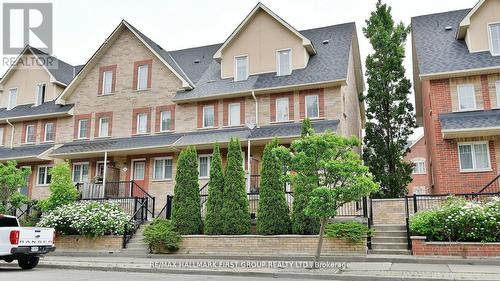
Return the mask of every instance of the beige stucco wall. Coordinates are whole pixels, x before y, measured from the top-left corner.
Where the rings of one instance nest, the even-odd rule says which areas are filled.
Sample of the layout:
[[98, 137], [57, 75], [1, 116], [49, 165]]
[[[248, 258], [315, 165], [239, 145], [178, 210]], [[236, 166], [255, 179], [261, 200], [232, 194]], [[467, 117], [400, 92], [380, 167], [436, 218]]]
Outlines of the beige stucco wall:
[[260, 10], [250, 20], [247, 24], [225, 49], [222, 51], [221, 70], [221, 78], [229, 78], [234, 76], [234, 56], [248, 55], [249, 67], [249, 74], [272, 72], [276, 72], [276, 50], [292, 48], [292, 61], [293, 69], [306, 67], [309, 56], [305, 48], [303, 47], [301, 39], [264, 11]]
[[500, 0], [488, 0], [472, 15], [470, 21], [470, 25], [467, 31], [467, 43], [470, 51], [473, 52], [486, 51], [490, 50], [489, 41], [489, 33], [488, 24], [493, 23], [500, 23]]
[[9, 96], [9, 89], [14, 88], [18, 88], [17, 105], [30, 104], [35, 103], [36, 95], [36, 85], [40, 83], [46, 83], [46, 95], [45, 100], [49, 101], [54, 99], [62, 92], [63, 88], [54, 84], [55, 83], [50, 82], [50, 77], [47, 71], [42, 66], [35, 64], [33, 66], [32, 61], [34, 60], [33, 55], [28, 53], [22, 56], [19, 62], [11, 71], [10, 75], [2, 85], [3, 91], [0, 97], [0, 107], [7, 107]]
[[476, 109], [483, 109], [484, 104], [481, 89], [481, 76], [469, 76], [467, 77], [450, 78], [450, 87], [452, 106], [452, 111], [459, 111], [458, 100], [458, 85], [463, 84], [474, 84], [476, 103]]

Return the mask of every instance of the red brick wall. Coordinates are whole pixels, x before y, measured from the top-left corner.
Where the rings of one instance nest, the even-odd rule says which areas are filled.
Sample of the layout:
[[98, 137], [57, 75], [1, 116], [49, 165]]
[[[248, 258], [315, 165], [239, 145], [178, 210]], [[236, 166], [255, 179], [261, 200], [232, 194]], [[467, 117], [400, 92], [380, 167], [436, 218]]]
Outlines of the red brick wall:
[[406, 155], [404, 159], [409, 162], [413, 160], [425, 160], [426, 170], [426, 174], [412, 174], [412, 182], [408, 186], [408, 193], [409, 195], [413, 194], [414, 187], [422, 186], [426, 187], [426, 193], [430, 193], [430, 185], [428, 173], [429, 173], [428, 164], [427, 149], [424, 136], [416, 143], [411, 146], [411, 151]]
[[500, 243], [483, 243], [445, 242], [427, 242], [423, 239], [412, 239], [412, 249], [413, 255], [420, 256], [430, 256], [434, 255], [441, 256], [464, 256], [462, 257], [479, 256], [487, 257], [496, 256], [500, 256]]

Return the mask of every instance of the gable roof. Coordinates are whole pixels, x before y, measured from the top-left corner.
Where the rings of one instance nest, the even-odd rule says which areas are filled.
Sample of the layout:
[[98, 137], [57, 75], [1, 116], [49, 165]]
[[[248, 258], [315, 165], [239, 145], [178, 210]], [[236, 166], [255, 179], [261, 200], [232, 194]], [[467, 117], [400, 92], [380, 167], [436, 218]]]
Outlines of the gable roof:
[[476, 4], [465, 16], [461, 21], [457, 30], [456, 34], [456, 38], [459, 39], [463, 39], [465, 38], [466, 30], [470, 25], [470, 19], [475, 12], [487, 1], [485, 0], [479, 0]]
[[245, 18], [237, 27], [225, 41], [215, 53], [213, 56], [214, 59], [219, 60], [221, 59], [223, 49], [229, 45], [230, 43], [250, 21], [250, 20], [257, 12], [261, 10], [265, 12], [284, 26], [294, 34], [302, 40], [303, 45], [310, 54], [315, 54], [316, 52], [314, 46], [310, 40], [299, 32], [289, 24], [281, 18], [260, 2], [259, 2]]
[[24, 55], [29, 52], [36, 57], [42, 61], [53, 61], [55, 67], [48, 67], [42, 62], [42, 66], [47, 72], [51, 78], [51, 82], [58, 83], [66, 87], [76, 75], [78, 71], [77, 67], [71, 65], [34, 47], [27, 45], [21, 52], [16, 59], [14, 63], [10, 66], [6, 72], [0, 80], [0, 84], [3, 84], [5, 81], [12, 73], [16, 66]]
[[127, 29], [135, 35], [139, 41], [140, 41], [168, 68], [180, 79], [184, 88], [189, 89], [193, 88], [194, 85], [189, 78], [180, 67], [175, 60], [171, 57], [170, 53], [165, 50], [126, 21], [122, 20], [118, 26], [114, 30], [106, 39], [102, 45], [97, 50], [88, 61], [81, 69], [77, 75], [59, 97], [57, 98], [56, 103], [61, 104], [65, 104], [65, 98], [69, 97], [75, 88], [80, 82], [92, 66], [97, 63], [99, 59], [103, 54], [117, 39], [123, 30]]

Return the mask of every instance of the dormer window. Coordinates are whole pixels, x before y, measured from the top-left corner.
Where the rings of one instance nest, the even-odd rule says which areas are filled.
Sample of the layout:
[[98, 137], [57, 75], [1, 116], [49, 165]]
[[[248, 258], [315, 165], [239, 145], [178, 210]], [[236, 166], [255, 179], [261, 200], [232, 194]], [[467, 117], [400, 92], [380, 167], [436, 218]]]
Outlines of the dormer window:
[[41, 84], [37, 84], [36, 89], [36, 101], [35, 105], [37, 106], [42, 104], [45, 102], [46, 84], [44, 83], [39, 83]]
[[291, 49], [287, 49], [285, 50], [278, 50], [277, 53], [277, 75], [279, 76], [290, 75], [292, 71], [292, 66]]
[[490, 50], [492, 55], [496, 56], [500, 55], [500, 23], [495, 23], [497, 24], [491, 24], [489, 25], [490, 45]]
[[240, 81], [247, 80], [248, 78], [248, 56], [244, 55], [246, 56], [241, 56], [235, 57], [235, 63], [234, 61], [235, 66], [235, 70], [234, 81]]

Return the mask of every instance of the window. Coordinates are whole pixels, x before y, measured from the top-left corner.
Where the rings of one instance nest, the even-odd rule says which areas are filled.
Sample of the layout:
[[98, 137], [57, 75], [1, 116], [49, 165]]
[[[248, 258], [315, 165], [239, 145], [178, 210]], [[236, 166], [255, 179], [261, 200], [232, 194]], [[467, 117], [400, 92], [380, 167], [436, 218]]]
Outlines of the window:
[[73, 164], [73, 176], [72, 176], [74, 184], [75, 183], [80, 183], [89, 182], [89, 164], [87, 163], [77, 163]]
[[280, 98], [276, 99], [276, 121], [280, 122], [281, 121], [289, 121], [289, 98], [287, 97], [283, 97], [285, 98]]
[[54, 133], [53, 131], [54, 127], [54, 123], [50, 122], [49, 123], [45, 123], [44, 128], [44, 140], [45, 142], [54, 141]]
[[38, 168], [38, 172], [37, 185], [46, 185], [50, 184], [51, 180], [50, 170], [53, 168], [50, 166], [39, 166]]
[[143, 160], [139, 160], [141, 161], [134, 161], [133, 170], [133, 179], [136, 180], [144, 180], [145, 176], [145, 161]]
[[138, 66], [138, 71], [137, 90], [144, 90], [148, 88], [148, 78], [149, 72], [148, 74], [149, 65], [145, 64], [146, 65], [142, 65]]
[[154, 172], [153, 177], [155, 180], [159, 180], [172, 179], [172, 158], [155, 158], [154, 163]]
[[2, 146], [4, 142], [4, 128], [2, 127], [0, 127], [0, 146]]
[[165, 132], [163, 131], [168, 131], [172, 130], [172, 112], [170, 111], [161, 111], [161, 116], [160, 131]]
[[277, 51], [277, 75], [280, 76], [287, 75], [291, 74], [292, 70], [292, 66], [291, 49], [286, 49], [288, 50], [283, 50]]
[[9, 110], [13, 108], [17, 105], [17, 88], [14, 88], [9, 90], [9, 98], [8, 105], [7, 109]]
[[413, 174], [425, 174], [426, 172], [425, 165], [425, 161], [423, 160], [412, 160], [413, 165]]
[[46, 84], [42, 83], [41, 84], [37, 84], [36, 89], [36, 101], [35, 105], [37, 105], [37, 106], [42, 104], [45, 102]]
[[104, 95], [109, 94], [112, 92], [113, 76], [113, 71], [105, 71], [104, 70], [103, 75], [102, 94]]
[[496, 81], [496, 92], [497, 106], [500, 107], [500, 81]]
[[426, 187], [424, 186], [417, 186], [413, 187], [413, 194], [416, 195], [423, 195], [427, 194]]
[[490, 164], [488, 144], [487, 142], [476, 142], [472, 143], [462, 143], [458, 145], [460, 170], [463, 171], [483, 171], [490, 170]]
[[496, 23], [498, 24], [493, 24], [489, 25], [490, 41], [491, 54], [497, 56], [495, 55], [500, 55], [500, 23]]
[[199, 177], [202, 178], [208, 178], [210, 174], [210, 166], [211, 156], [207, 155], [202, 155], [200, 156], [199, 157]]
[[240, 57], [235, 57], [235, 75], [234, 80], [236, 81], [240, 81], [248, 79], [248, 56], [238, 56]]
[[148, 118], [148, 114], [146, 113], [141, 113], [137, 114], [137, 121], [136, 133], [139, 134], [143, 134], [147, 133], [148, 127], [147, 129]]
[[109, 133], [109, 118], [107, 117], [101, 117], [99, 120], [99, 137], [107, 137], [109, 136], [108, 131]]
[[34, 143], [35, 141], [35, 125], [31, 124], [30, 125], [26, 125], [25, 139], [25, 143]]
[[232, 103], [228, 105], [228, 111], [229, 117], [228, 115], [229, 126], [236, 126], [241, 124], [240, 114], [240, 103]]
[[80, 139], [84, 138], [88, 138], [89, 137], [87, 133], [88, 131], [88, 125], [89, 120], [87, 119], [80, 119], [78, 123], [79, 128], [78, 129], [78, 138]]
[[467, 110], [476, 109], [475, 93], [474, 86], [473, 84], [463, 84], [457, 86], [458, 98], [459, 106], [459, 110]]
[[305, 105], [306, 117], [309, 118], [319, 118], [319, 96], [317, 95], [308, 95], [310, 96], [305, 96]]
[[209, 127], [213, 127], [215, 126], [214, 113], [214, 105], [206, 105], [204, 106], [203, 107], [203, 126], [204, 128]]

